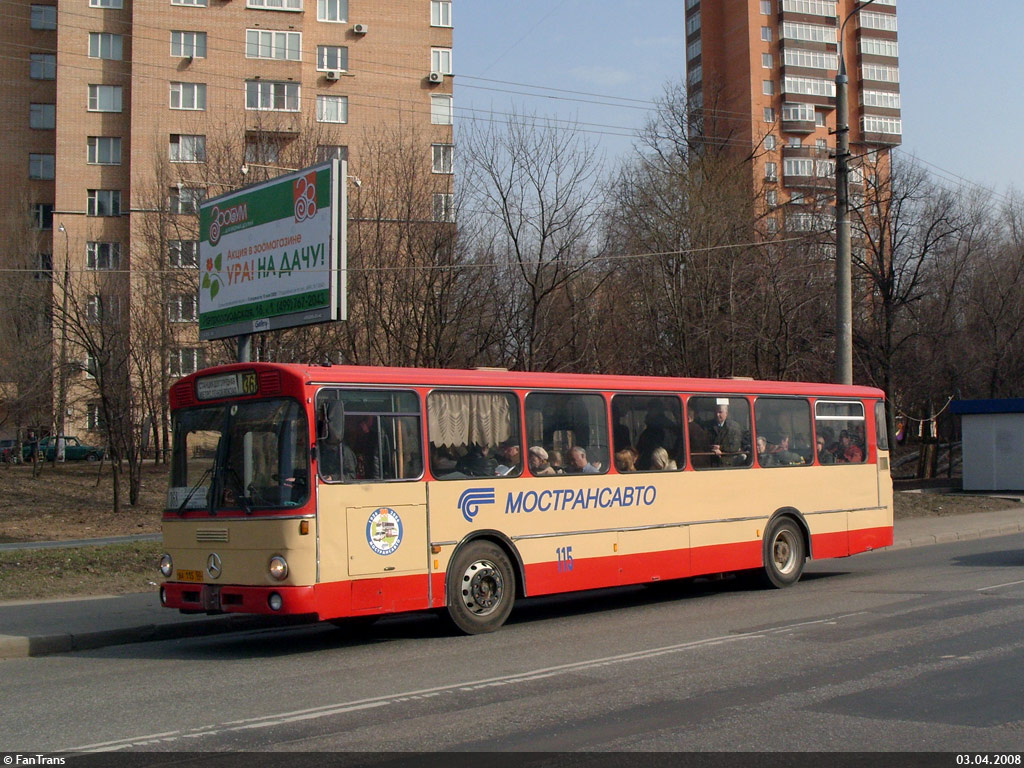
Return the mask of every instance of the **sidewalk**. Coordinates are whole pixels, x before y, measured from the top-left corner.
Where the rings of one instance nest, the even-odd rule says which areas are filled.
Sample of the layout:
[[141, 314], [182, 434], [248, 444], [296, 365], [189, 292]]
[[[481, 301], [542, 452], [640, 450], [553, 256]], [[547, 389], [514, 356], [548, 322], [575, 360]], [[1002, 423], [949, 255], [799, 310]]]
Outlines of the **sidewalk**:
[[[157, 592], [120, 596], [35, 602], [25, 601], [0, 603], [0, 659], [62, 653], [129, 643], [174, 639], [281, 626], [297, 623], [286, 619], [244, 615], [185, 615], [160, 607]], [[896, 521], [893, 549], [899, 549], [1024, 532], [1024, 507], [998, 511], [937, 517], [933, 516]]]

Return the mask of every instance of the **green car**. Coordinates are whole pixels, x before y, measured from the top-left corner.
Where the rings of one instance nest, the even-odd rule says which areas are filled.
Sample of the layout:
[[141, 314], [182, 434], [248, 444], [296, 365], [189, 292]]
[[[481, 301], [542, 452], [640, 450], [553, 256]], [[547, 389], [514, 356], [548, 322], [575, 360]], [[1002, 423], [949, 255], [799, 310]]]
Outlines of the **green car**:
[[[104, 452], [103, 448], [82, 444], [77, 437], [64, 436], [64, 453], [66, 461], [74, 461], [83, 460], [92, 462], [97, 461], [103, 457]], [[38, 443], [38, 454], [47, 461], [54, 461], [57, 449], [57, 438], [51, 436], [40, 439]], [[34, 451], [35, 443], [26, 441], [23, 445], [23, 458], [26, 462], [31, 460]]]

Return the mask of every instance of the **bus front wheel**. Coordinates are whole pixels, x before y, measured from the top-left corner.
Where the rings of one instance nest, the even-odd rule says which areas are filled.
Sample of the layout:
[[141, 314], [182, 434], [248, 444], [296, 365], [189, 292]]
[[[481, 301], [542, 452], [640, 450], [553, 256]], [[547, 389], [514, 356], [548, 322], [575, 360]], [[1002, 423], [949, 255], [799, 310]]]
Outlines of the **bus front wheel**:
[[763, 579], [768, 586], [779, 588], [789, 587], [800, 579], [805, 564], [806, 552], [803, 534], [796, 522], [787, 517], [781, 517], [771, 524], [764, 539], [764, 568]]
[[502, 626], [512, 609], [515, 593], [515, 576], [511, 563], [502, 549], [489, 542], [479, 541], [469, 543], [457, 553], [449, 569], [447, 592], [447, 608], [450, 619], [459, 630], [467, 634], [480, 634], [494, 631]]

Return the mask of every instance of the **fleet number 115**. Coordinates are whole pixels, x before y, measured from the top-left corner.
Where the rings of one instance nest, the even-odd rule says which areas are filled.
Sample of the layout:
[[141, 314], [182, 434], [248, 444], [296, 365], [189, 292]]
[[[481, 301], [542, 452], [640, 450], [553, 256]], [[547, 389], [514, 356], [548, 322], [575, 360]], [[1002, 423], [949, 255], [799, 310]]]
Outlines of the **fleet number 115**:
[[559, 572], [573, 571], [573, 564], [572, 547], [569, 546], [556, 548], [557, 562], [557, 568]]

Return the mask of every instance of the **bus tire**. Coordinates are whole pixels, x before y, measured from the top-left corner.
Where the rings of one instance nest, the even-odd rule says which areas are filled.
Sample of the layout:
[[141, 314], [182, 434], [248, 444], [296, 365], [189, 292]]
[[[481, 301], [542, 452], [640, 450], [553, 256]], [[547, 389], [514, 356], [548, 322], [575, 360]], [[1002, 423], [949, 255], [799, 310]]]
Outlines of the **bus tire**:
[[769, 527], [764, 538], [764, 567], [762, 579], [766, 586], [777, 588], [785, 588], [797, 582], [801, 577], [806, 558], [806, 551], [803, 533], [797, 523], [789, 517], [779, 517]]
[[453, 560], [448, 573], [447, 586], [447, 607], [449, 618], [458, 630], [466, 634], [481, 634], [495, 631], [503, 625], [512, 609], [516, 590], [514, 570], [505, 552], [495, 544], [485, 541], [474, 541], [461, 548]]

